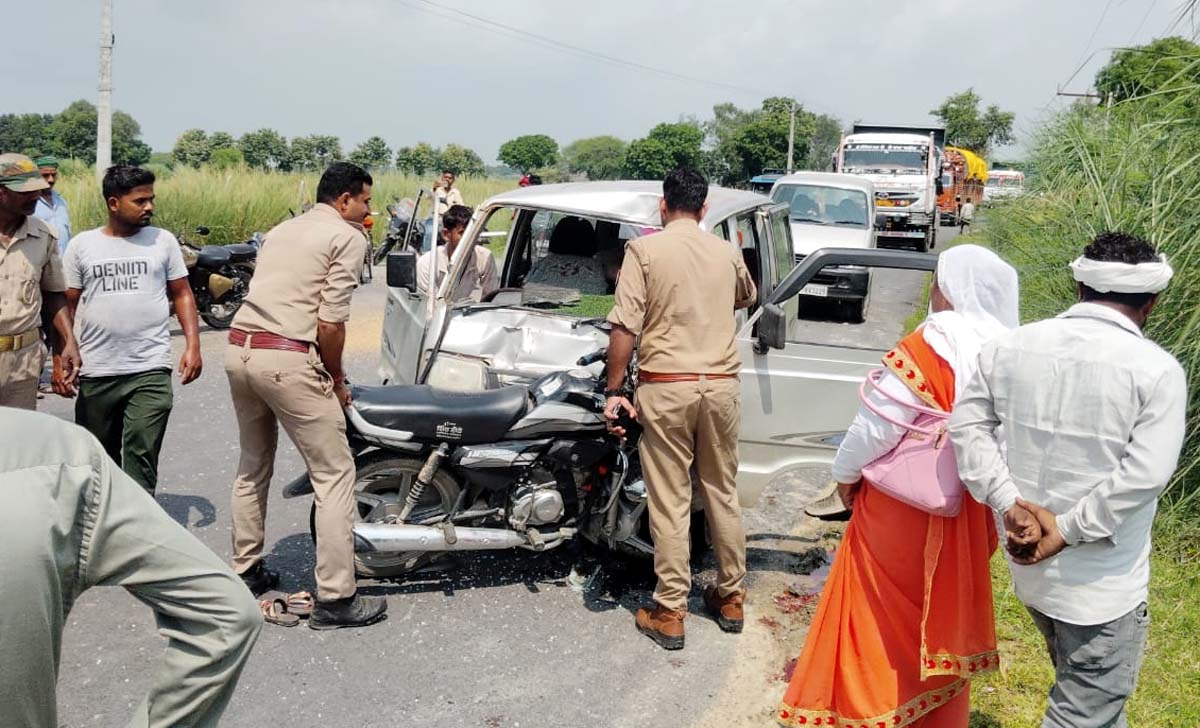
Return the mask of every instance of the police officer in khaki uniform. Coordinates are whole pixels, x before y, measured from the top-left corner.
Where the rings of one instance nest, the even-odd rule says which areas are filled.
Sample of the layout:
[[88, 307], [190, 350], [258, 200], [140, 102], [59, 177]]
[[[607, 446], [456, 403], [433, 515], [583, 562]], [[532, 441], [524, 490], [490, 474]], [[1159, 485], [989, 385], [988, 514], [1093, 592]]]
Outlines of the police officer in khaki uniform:
[[0, 158], [0, 405], [35, 410], [39, 375], [46, 356], [39, 330], [44, 312], [58, 334], [56, 346], [61, 352], [62, 368], [53, 379], [54, 391], [65, 396], [73, 396], [80, 360], [65, 294], [66, 288], [56, 234], [43, 222], [33, 216], [41, 191], [49, 187], [30, 158], [17, 154], [2, 154]]
[[266, 235], [250, 290], [233, 322], [224, 363], [239, 424], [241, 455], [233, 491], [233, 567], [257, 595], [276, 586], [279, 576], [263, 564], [264, 524], [269, 483], [273, 473], [278, 425], [283, 427], [305, 461], [315, 494], [317, 598], [309, 624], [314, 629], [369, 625], [385, 617], [386, 602], [356, 594], [352, 531], [355, 514], [355, 466], [347, 440], [343, 407], [351, 401], [341, 361], [353, 290], [357, 286], [367, 243], [361, 223], [369, 212], [372, 177], [357, 165], [340, 162], [329, 166], [318, 183], [317, 205], [300, 216], [278, 225]]
[[[745, 540], [736, 492], [737, 445], [740, 416], [739, 358], [734, 345], [735, 309], [750, 306], [758, 294], [736, 246], [698, 228], [706, 209], [707, 180], [696, 170], [676, 169], [664, 181], [660, 207], [665, 230], [629, 242], [616, 290], [616, 304], [608, 319], [613, 325], [609, 346], [606, 414], [615, 433], [625, 434], [616, 422], [622, 408], [644, 425], [639, 451], [648, 487], [650, 526], [655, 545], [655, 568], [658, 579], [653, 609], [641, 608], [636, 615], [637, 628], [668, 650], [684, 647], [684, 620], [690, 584], [689, 554], [692, 483], [690, 471], [694, 468], [719, 568], [718, 581], [704, 590], [704, 603], [725, 632], [741, 632], [744, 619]], [[638, 351], [639, 373], [635, 407], [622, 395], [625, 373], [635, 345]]]

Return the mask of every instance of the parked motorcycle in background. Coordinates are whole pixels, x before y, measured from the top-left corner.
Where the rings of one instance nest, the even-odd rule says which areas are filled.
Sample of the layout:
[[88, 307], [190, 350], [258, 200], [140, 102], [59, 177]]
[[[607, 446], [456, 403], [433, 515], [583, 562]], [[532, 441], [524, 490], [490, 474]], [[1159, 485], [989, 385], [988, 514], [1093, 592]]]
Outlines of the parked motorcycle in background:
[[[193, 293], [200, 317], [213, 329], [225, 329], [229, 327], [249, 290], [249, 284], [254, 272], [262, 234], [255, 233], [249, 242], [226, 245], [195, 245], [179, 236], [181, 250], [188, 273], [189, 285]], [[210, 232], [207, 227], [201, 226], [195, 229], [195, 235], [206, 236]]]
[[396, 200], [385, 207], [389, 218], [384, 241], [375, 252], [374, 261], [376, 265], [383, 263], [388, 253], [394, 250], [412, 250], [421, 253], [426, 224], [414, 219], [425, 191], [420, 189], [416, 201], [410, 199]]

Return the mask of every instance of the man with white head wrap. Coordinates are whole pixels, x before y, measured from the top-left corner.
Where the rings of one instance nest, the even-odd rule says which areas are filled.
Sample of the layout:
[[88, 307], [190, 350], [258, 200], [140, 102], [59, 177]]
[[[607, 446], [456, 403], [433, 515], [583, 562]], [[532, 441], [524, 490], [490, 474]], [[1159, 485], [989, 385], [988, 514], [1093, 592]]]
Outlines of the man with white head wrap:
[[[1045, 638], [1057, 675], [1042, 726], [1046, 728], [1126, 727], [1124, 706], [1135, 685], [1150, 624], [1147, 608], [1151, 530], [1158, 498], [1174, 474], [1184, 437], [1187, 397], [1185, 372], [1175, 358], [1145, 338], [1142, 328], [1173, 275], [1169, 263], [1144, 240], [1123, 233], [1102, 233], [1071, 266], [1081, 302], [1056, 318], [1031, 324], [999, 337], [982, 347], [977, 376], [969, 383], [951, 419], [950, 432], [958, 457], [960, 476], [973, 496], [1001, 513], [1017, 504], [1035, 514], [1041, 533], [1034, 549], [1009, 548], [1014, 588]], [[996, 431], [1003, 426], [1008, 453], [1003, 453]]]

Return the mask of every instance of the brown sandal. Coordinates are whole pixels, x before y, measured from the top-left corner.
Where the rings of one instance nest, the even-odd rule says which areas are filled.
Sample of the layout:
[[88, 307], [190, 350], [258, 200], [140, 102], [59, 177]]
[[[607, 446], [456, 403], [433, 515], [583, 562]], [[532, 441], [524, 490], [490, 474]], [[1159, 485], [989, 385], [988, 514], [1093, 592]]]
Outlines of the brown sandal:
[[286, 599], [287, 612], [300, 618], [306, 618], [310, 616], [314, 607], [314, 597], [309, 591], [301, 591], [295, 593], [289, 594]]
[[259, 606], [264, 620], [268, 623], [284, 627], [293, 627], [300, 623], [299, 616], [289, 613], [287, 597], [277, 593], [266, 598], [259, 600]]

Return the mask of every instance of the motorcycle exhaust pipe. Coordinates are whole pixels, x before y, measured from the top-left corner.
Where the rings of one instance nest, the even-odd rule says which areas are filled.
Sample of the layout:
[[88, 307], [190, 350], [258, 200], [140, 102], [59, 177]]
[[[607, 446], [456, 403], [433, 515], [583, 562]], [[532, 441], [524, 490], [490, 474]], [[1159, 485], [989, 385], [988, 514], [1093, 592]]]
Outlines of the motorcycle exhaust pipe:
[[525, 536], [511, 530], [492, 528], [465, 528], [400, 524], [359, 523], [353, 526], [355, 553], [384, 553], [501, 550], [525, 546], [530, 543]]

